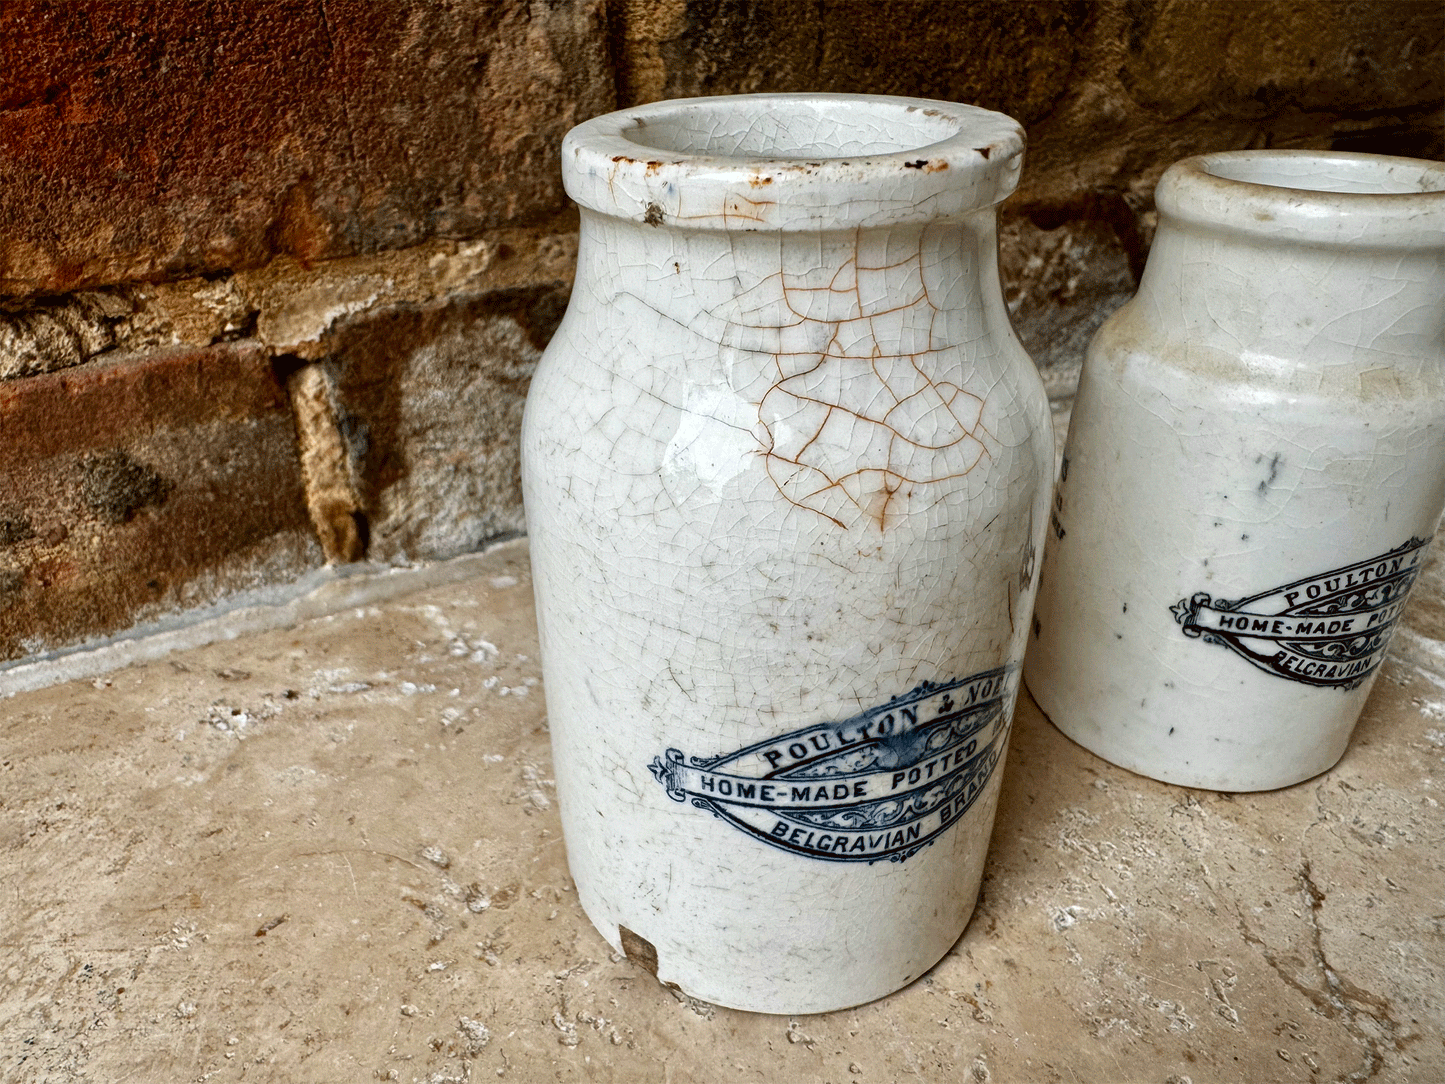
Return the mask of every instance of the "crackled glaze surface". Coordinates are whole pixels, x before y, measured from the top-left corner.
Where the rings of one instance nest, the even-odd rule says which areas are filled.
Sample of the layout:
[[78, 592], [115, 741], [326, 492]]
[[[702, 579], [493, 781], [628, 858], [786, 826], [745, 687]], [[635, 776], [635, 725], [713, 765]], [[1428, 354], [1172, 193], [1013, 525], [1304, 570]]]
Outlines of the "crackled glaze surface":
[[921, 974], [955, 941], [972, 911], [993, 816], [1045, 522], [1053, 440], [1041, 383], [1008, 324], [997, 281], [994, 205], [1016, 184], [1023, 140], [1015, 123], [997, 114], [943, 103], [844, 96], [779, 96], [672, 102], [604, 117], [575, 130], [564, 147], [564, 178], [583, 210], [577, 282], [567, 315], [534, 380], [523, 433], [525, 480], [557, 777], [571, 867], [586, 911], [610, 942], [697, 998], [766, 1012], [818, 1011], [878, 998]]
[[1164, 175], [1157, 194], [1161, 225], [1138, 295], [1106, 324], [1089, 350], [1064, 457], [1027, 670], [1029, 689], [1057, 726], [1089, 749], [1126, 768], [1170, 782], [1224, 790], [1262, 790], [1298, 782], [1333, 766], [1344, 750], [1445, 506], [1445, 169], [1436, 163], [1339, 153], [1237, 152], [1185, 160]]

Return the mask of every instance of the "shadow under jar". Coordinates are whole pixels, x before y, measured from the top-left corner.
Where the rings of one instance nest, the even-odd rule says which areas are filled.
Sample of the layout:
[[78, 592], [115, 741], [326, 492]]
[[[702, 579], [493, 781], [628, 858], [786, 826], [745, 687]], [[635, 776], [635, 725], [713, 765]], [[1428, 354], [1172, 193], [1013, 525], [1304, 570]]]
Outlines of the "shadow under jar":
[[582, 209], [578, 271], [569, 309], [533, 380], [523, 430], [524, 483], [558, 793], [570, 865], [584, 909], [611, 945], [688, 994], [735, 1008], [784, 1013], [831, 1010], [881, 997], [921, 975], [951, 947], [972, 914], [991, 828], [1045, 525], [1053, 444], [1043, 385], [1009, 325], [998, 281], [995, 207], [1017, 184], [1024, 139], [1016, 122], [997, 113], [943, 102], [851, 95], [775, 95], [671, 101], [606, 115], [573, 129], [562, 147], [565, 188]]
[[1369, 155], [1298, 151], [1210, 153], [1166, 170], [1155, 192], [1160, 225], [1137, 295], [1102, 327], [1088, 351], [1065, 451], [1026, 673], [1029, 690], [1056, 726], [1080, 744], [1120, 766], [1167, 782], [1226, 791], [1257, 791], [1290, 785], [1329, 769], [1343, 755], [1445, 504], [1445, 164]]

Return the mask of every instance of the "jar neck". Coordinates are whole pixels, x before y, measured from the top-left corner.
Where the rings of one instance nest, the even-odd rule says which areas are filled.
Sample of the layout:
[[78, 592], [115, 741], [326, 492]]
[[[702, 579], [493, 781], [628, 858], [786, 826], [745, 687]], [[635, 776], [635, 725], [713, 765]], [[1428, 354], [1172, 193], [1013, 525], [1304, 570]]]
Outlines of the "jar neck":
[[1010, 331], [999, 280], [995, 213], [993, 207], [952, 221], [816, 232], [749, 230], [730, 232], [644, 225], [582, 209], [576, 289], [591, 291], [595, 303], [629, 305], [726, 346], [771, 353], [863, 350], [871, 343], [897, 342], [887, 353], [911, 353], [942, 349], [978, 337], [981, 328]]
[[1418, 248], [1373, 248], [1366, 237], [1358, 244], [1323, 243], [1181, 221], [1161, 212], [1159, 228], [1130, 314], [1167, 338], [1236, 356], [1309, 368], [1338, 364], [1419, 364], [1424, 353], [1438, 361], [1445, 342], [1445, 249], [1424, 239]]

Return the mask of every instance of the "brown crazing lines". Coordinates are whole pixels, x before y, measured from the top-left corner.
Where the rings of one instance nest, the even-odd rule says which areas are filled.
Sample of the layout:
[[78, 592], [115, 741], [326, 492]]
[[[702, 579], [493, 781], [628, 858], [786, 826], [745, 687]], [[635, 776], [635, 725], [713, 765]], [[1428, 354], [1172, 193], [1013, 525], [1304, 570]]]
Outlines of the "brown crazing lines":
[[[985, 438], [991, 438], [982, 422], [983, 399], [949, 381], [935, 380], [926, 367], [929, 358], [938, 356], [932, 326], [939, 310], [927, 293], [922, 271], [922, 237], [917, 252], [893, 264], [863, 265], [856, 249], [825, 288], [790, 286], [783, 272], [776, 275], [785, 307], [801, 322], [832, 324], [832, 331], [821, 351], [774, 353], [777, 377], [758, 402], [760, 441], [769, 476], [785, 499], [847, 529], [844, 517], [849, 507], [884, 529], [898, 499], [912, 496], [917, 490], [964, 476], [989, 455]], [[928, 327], [926, 349], [896, 354], [879, 343], [876, 322], [886, 316], [905, 314], [911, 310], [928, 313], [922, 321], [903, 320], [905, 327], [922, 323]], [[885, 308], [870, 308], [862, 293], [862, 275], [883, 275], [906, 280], [911, 270], [917, 290], [906, 300]], [[874, 381], [864, 393], [856, 371], [839, 374], [837, 399], [846, 385], [853, 402], [832, 401], [813, 390], [826, 382], [826, 368], [865, 361]], [[866, 455], [879, 447], [875, 434], [862, 458], [844, 446], [860, 424], [881, 431], [886, 452], [879, 461], [867, 462]], [[845, 329], [856, 330], [865, 325], [872, 344], [866, 355], [839, 340]], [[808, 302], [823, 293], [830, 320], [808, 316]], [[801, 415], [809, 420], [800, 445], [786, 425]], [[835, 315], [830, 303], [852, 294], [851, 310]], [[787, 363], [811, 358], [816, 360], [802, 369], [790, 372]], [[937, 460], [944, 455], [954, 470], [939, 473]], [[832, 459], [846, 460], [853, 469], [841, 471]]]
[[765, 221], [766, 210], [774, 205], [776, 201], [751, 199], [740, 194], [732, 194], [724, 201], [723, 216], [724, 223], [729, 226], [741, 222], [761, 223]]
[[710, 213], [671, 216], [675, 222], [692, 222], [721, 219], [724, 225], [728, 227], [749, 224], [764, 224], [767, 220], [767, 210], [776, 204], [775, 200], [752, 199], [739, 193], [728, 193], [724, 199], [721, 214]]

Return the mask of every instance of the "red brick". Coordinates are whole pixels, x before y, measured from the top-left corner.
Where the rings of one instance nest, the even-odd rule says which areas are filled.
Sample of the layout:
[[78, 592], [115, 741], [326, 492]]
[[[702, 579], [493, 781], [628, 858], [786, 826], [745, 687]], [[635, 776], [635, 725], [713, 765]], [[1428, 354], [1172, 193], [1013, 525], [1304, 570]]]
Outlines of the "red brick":
[[432, 237], [461, 238], [495, 226], [544, 222], [566, 207], [557, 167], [560, 138], [571, 125], [612, 107], [601, 0], [532, 5], [521, 0], [474, 0], [453, 4], [359, 0], [77, 0], [68, 4], [13, 0], [0, 10], [0, 294], [33, 294], [258, 266], [279, 252], [307, 261], [408, 246]]
[[290, 580], [322, 562], [306, 513], [289, 404], [264, 352], [253, 347], [223, 346], [197, 351], [109, 361], [0, 383], [0, 612], [0, 658], [11, 659], [106, 635], [178, 610], [215, 602], [238, 590]]

